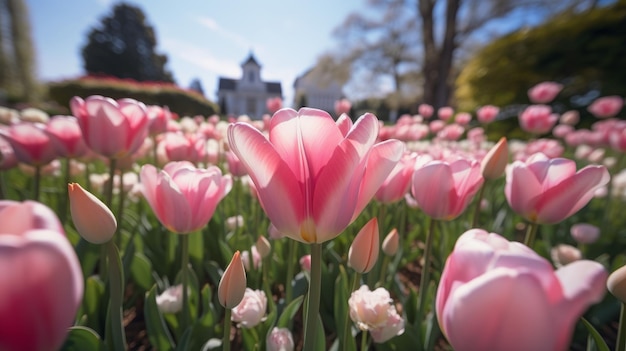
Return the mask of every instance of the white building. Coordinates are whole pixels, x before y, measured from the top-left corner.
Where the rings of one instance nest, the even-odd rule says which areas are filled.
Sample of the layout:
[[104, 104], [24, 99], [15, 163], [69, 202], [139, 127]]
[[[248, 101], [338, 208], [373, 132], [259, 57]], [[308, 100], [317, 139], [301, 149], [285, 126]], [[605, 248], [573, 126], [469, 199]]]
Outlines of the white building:
[[249, 56], [241, 65], [242, 69], [242, 77], [238, 79], [219, 77], [217, 96], [218, 103], [223, 114], [236, 116], [243, 115], [248, 115], [250, 118], [257, 119], [261, 118], [263, 114], [268, 113], [266, 105], [267, 99], [279, 96], [282, 100], [282, 88], [280, 82], [266, 82], [262, 80], [260, 74], [261, 66], [257, 61], [251, 52]]
[[294, 106], [296, 109], [300, 107], [310, 107], [325, 110], [334, 116], [334, 103], [344, 97], [343, 89], [340, 83], [324, 74], [317, 74], [314, 69], [310, 69], [298, 77], [297, 77], [294, 83]]

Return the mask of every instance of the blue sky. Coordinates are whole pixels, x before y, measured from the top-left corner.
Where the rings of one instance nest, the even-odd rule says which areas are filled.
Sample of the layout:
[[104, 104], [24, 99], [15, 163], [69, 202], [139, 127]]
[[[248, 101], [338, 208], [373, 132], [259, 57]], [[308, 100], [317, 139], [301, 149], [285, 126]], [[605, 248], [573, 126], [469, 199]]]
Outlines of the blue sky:
[[[313, 1], [247, 0], [214, 1], [208, 0], [133, 0], [127, 2], [141, 7], [157, 35], [157, 52], [166, 53], [169, 59], [168, 66], [179, 85], [187, 88], [194, 77], [200, 78], [207, 97], [215, 101], [218, 76], [238, 78], [241, 74], [240, 65], [252, 50], [262, 66], [261, 76], [266, 80], [281, 81], [286, 105], [291, 105], [295, 78], [313, 65], [318, 56], [337, 45], [337, 41], [332, 37], [332, 31], [352, 12], [363, 8], [365, 1], [317, 0]], [[33, 37], [37, 54], [37, 72], [39, 77], [46, 81], [77, 77], [83, 74], [81, 52], [90, 29], [99, 24], [102, 17], [109, 15], [115, 1], [109, 0], [26, 0], [30, 11]]]

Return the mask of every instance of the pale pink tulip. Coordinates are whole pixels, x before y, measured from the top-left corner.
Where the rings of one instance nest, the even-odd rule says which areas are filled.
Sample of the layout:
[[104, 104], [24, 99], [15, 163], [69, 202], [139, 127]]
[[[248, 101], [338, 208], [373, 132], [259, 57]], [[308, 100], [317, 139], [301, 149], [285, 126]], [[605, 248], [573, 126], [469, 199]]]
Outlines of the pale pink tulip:
[[454, 121], [460, 125], [464, 126], [468, 125], [471, 121], [472, 119], [472, 115], [469, 113], [465, 112], [461, 112], [456, 115]]
[[450, 163], [445, 161], [433, 160], [417, 166], [413, 174], [411, 193], [417, 202], [420, 209], [429, 216], [435, 219], [451, 220], [457, 217], [463, 212], [482, 185], [484, 180], [481, 174], [481, 164], [473, 160], [460, 159]]
[[231, 309], [238, 305], [243, 299], [246, 289], [247, 280], [245, 270], [240, 253], [239, 251], [236, 251], [233, 256], [230, 263], [225, 270], [220, 280], [218, 287], [218, 299], [220, 303], [224, 308]]
[[159, 310], [163, 313], [169, 313], [173, 314], [181, 311], [183, 306], [183, 288], [182, 283], [168, 288], [156, 297], [156, 303]]
[[296, 240], [307, 243], [321, 243], [332, 239], [338, 235], [359, 215], [403, 154], [404, 145], [400, 141], [390, 140], [376, 144], [379, 125], [375, 115], [365, 114], [352, 126], [348, 119], [350, 129], [342, 127], [347, 122], [337, 124], [328, 113], [320, 110], [304, 108], [299, 111], [284, 108], [273, 116], [270, 123], [269, 140], [258, 130], [245, 123], [232, 124], [228, 130], [228, 138], [231, 149], [238, 156], [256, 185], [259, 199], [269, 219], [280, 232]]
[[46, 125], [46, 132], [58, 141], [55, 144], [59, 156], [73, 158], [80, 157], [86, 154], [88, 150], [83, 138], [81, 129], [76, 118], [72, 116], [54, 116]]
[[230, 190], [232, 186], [232, 180], [229, 175], [223, 176], [219, 168], [212, 166], [206, 169], [195, 168], [191, 163], [184, 161], [168, 163], [160, 172], [153, 165], [144, 165], [141, 170], [140, 177], [142, 185], [142, 193], [160, 222], [170, 231], [181, 234], [186, 234], [200, 229], [206, 225], [212, 217], [218, 204]]
[[344, 114], [349, 115], [351, 110], [352, 106], [351, 102], [347, 99], [344, 98], [336, 101], [334, 107], [336, 116], [340, 116]]
[[508, 144], [506, 137], [501, 137], [499, 141], [495, 144], [483, 158], [481, 161], [481, 172], [483, 177], [488, 180], [493, 180], [498, 178], [504, 174], [506, 166], [507, 166], [509, 157]]
[[115, 217], [109, 208], [95, 196], [84, 189], [77, 183], [69, 183], [68, 190], [72, 220], [77, 231], [86, 241], [96, 244], [101, 244], [110, 240], [114, 235], [117, 229], [117, 222]]
[[95, 95], [84, 99], [77, 97], [71, 98], [70, 105], [73, 115], [77, 117], [86, 144], [95, 152], [108, 158], [121, 158], [135, 152], [142, 144], [147, 136], [150, 121], [144, 104], [132, 99], [125, 99], [115, 100]]
[[264, 292], [260, 290], [253, 290], [246, 287], [244, 295], [240, 303], [232, 309], [231, 320], [240, 326], [246, 328], [253, 328], [261, 322], [265, 316], [267, 307], [267, 298]]
[[266, 344], [268, 351], [293, 351], [295, 347], [293, 338], [291, 332], [286, 328], [282, 328], [274, 327], [271, 332], [267, 335]]
[[146, 110], [149, 121], [149, 134], [153, 136], [158, 134], [165, 133], [168, 129], [168, 125], [172, 118], [172, 114], [168, 107], [162, 107], [152, 105], [154, 106], [147, 106]]
[[262, 258], [256, 246], [253, 245], [250, 249], [250, 251], [245, 250], [241, 252], [241, 257], [243, 264], [244, 262], [244, 267], [247, 271], [260, 269], [262, 265]]
[[439, 108], [437, 112], [438, 112], [438, 117], [443, 121], [447, 121], [452, 117], [454, 113], [454, 109], [453, 108], [448, 106], [444, 106], [444, 107]]
[[529, 89], [528, 94], [529, 99], [534, 103], [548, 103], [554, 100], [555, 98], [563, 88], [563, 85], [555, 82], [546, 81], [538, 84]]
[[480, 123], [485, 124], [487, 124], [493, 122], [496, 118], [499, 113], [499, 108], [495, 106], [491, 105], [486, 105], [481, 107], [476, 111], [477, 115], [477, 119]]
[[33, 166], [42, 166], [47, 164], [59, 156], [57, 150], [57, 140], [50, 136], [45, 130], [45, 125], [41, 124], [35, 124], [28, 122], [22, 122], [6, 128], [0, 128], [0, 138], [5, 138], [13, 148], [14, 154], [17, 160], [22, 163]]
[[453, 123], [443, 127], [437, 134], [437, 137], [444, 140], [452, 141], [456, 141], [460, 139], [460, 138], [463, 134], [465, 130], [463, 126], [460, 125], [455, 123]]
[[58, 350], [66, 337], [69, 328], [73, 325], [83, 294], [83, 276], [80, 264], [73, 247], [66, 237], [61, 224], [52, 210], [40, 203], [31, 201], [19, 202], [3, 200], [0, 205], [0, 273], [0, 350], [28, 350], [39, 351]]
[[582, 259], [582, 252], [577, 248], [571, 245], [564, 244], [560, 244], [550, 249], [550, 256], [555, 267], [559, 268], [566, 265], [571, 263]]
[[519, 115], [519, 123], [521, 128], [526, 131], [533, 134], [543, 134], [547, 133], [551, 130], [558, 120], [558, 116], [552, 113], [552, 111], [550, 107], [546, 105], [530, 105]]
[[348, 265], [359, 273], [366, 273], [370, 271], [376, 263], [378, 258], [380, 246], [379, 237], [379, 230], [377, 217], [374, 217], [364, 225], [355, 237], [349, 249], [348, 256]]
[[587, 166], [577, 172], [575, 161], [563, 158], [556, 158], [550, 159], [542, 153], [537, 153], [524, 161], [515, 161], [507, 168], [506, 175], [505, 195], [509, 204], [514, 211], [531, 222], [549, 224], [557, 223], [567, 218], [585, 206], [593, 197], [595, 191], [608, 183], [610, 177], [606, 167], [594, 165]]
[[573, 225], [570, 229], [570, 233], [573, 239], [577, 242], [581, 244], [591, 244], [595, 242], [599, 239], [600, 235], [600, 231], [599, 227], [591, 224], [585, 223], [578, 223]]
[[203, 160], [203, 159], [206, 154], [206, 143], [204, 138], [197, 135], [171, 132], [167, 132], [159, 143], [158, 148], [162, 149], [168, 161], [188, 161], [193, 163], [197, 163]]
[[434, 120], [429, 123], [429, 128], [431, 133], [435, 134], [442, 130], [445, 126], [445, 122], [442, 120]]
[[624, 99], [619, 96], [607, 96], [596, 99], [592, 104], [588, 106], [588, 111], [598, 118], [607, 118], [616, 116], [622, 108], [624, 103]]
[[418, 108], [418, 112], [424, 119], [428, 119], [433, 116], [434, 110], [433, 106], [427, 104], [420, 104]]
[[389, 174], [375, 194], [374, 198], [378, 201], [385, 204], [389, 204], [397, 202], [403, 199], [405, 195], [408, 191], [411, 184], [414, 163], [415, 163], [416, 154], [405, 154]]
[[271, 251], [271, 245], [269, 241], [265, 236], [261, 235], [260, 235], [255, 243], [255, 246], [259, 254], [262, 259], [266, 258], [270, 253]]
[[391, 230], [391, 231], [385, 238], [383, 241], [382, 246], [382, 251], [388, 256], [393, 256], [397, 253], [399, 246], [399, 236], [398, 232], [396, 228], [395, 228]]
[[615, 296], [619, 300], [623, 303], [626, 303], [626, 266], [622, 266], [610, 274], [610, 275], [607, 281], [607, 287], [611, 294]]
[[575, 131], [574, 127], [570, 125], [566, 124], [558, 124], [553, 128], [552, 133], [554, 137], [562, 139], [564, 138], [571, 133]]
[[471, 229], [460, 236], [453, 251], [446, 261], [436, 296], [436, 311], [441, 329], [454, 349], [458, 351], [491, 350], [524, 351], [532, 350], [567, 351], [576, 322], [590, 305], [600, 301], [604, 295], [607, 273], [602, 265], [594, 261], [582, 260], [569, 264], [555, 271], [548, 261], [523, 244], [509, 241], [497, 234], [489, 233], [481, 229]]
[[356, 323], [359, 328], [364, 331], [369, 331], [374, 342], [379, 343], [383, 343], [396, 336], [404, 333], [404, 319], [398, 314], [388, 291], [381, 287], [371, 292], [367, 285], [362, 285], [359, 289], [352, 292], [348, 301], [350, 318]]
[[560, 116], [559, 121], [562, 124], [573, 126], [577, 124], [578, 123], [580, 119], [580, 115], [578, 111], [574, 110], [569, 110], [564, 113]]
[[247, 170], [239, 159], [236, 154], [231, 151], [226, 151], [225, 156], [230, 174], [235, 177], [241, 177], [247, 174]]
[[311, 268], [311, 255], [305, 255], [300, 258], [299, 262], [302, 270], [306, 272], [310, 272]]

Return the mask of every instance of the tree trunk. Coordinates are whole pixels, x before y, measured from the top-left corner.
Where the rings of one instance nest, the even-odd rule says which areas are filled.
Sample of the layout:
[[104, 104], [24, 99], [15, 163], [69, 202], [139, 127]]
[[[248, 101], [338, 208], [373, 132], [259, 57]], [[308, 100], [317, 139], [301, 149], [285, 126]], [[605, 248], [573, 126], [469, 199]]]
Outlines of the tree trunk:
[[438, 62], [437, 89], [435, 99], [435, 106], [439, 107], [448, 105], [449, 103], [452, 87], [452, 82], [449, 80], [453, 62], [453, 55], [456, 49], [457, 21], [457, 15], [460, 4], [460, 0], [448, 0], [446, 8], [445, 31], [443, 42], [439, 54]]
[[17, 74], [22, 86], [22, 97], [29, 102], [35, 101], [37, 96], [37, 89], [34, 71], [35, 62], [33, 45], [30, 30], [28, 10], [23, 0], [7, 0], [7, 6], [11, 23], [11, 35]]
[[434, 22], [433, 18], [434, 0], [419, 0], [418, 4], [418, 8], [422, 21], [422, 39], [424, 55], [424, 59], [422, 69], [422, 73], [424, 81], [423, 88], [423, 102], [434, 106], [437, 80], [437, 49], [434, 38]]

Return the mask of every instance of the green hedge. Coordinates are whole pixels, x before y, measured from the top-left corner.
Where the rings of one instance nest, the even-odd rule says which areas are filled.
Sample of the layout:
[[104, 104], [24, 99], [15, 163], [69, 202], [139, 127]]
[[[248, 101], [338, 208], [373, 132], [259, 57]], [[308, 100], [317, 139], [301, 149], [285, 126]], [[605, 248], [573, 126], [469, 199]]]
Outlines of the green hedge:
[[68, 107], [70, 99], [75, 96], [85, 98], [92, 95], [100, 95], [116, 99], [127, 98], [132, 98], [149, 105], [167, 106], [170, 110], [181, 116], [194, 116], [199, 115], [208, 116], [219, 113], [219, 107], [196, 92], [182, 89], [174, 85], [165, 83], [139, 82], [114, 78], [85, 77], [77, 79], [49, 83], [48, 86], [50, 99], [63, 106]]

